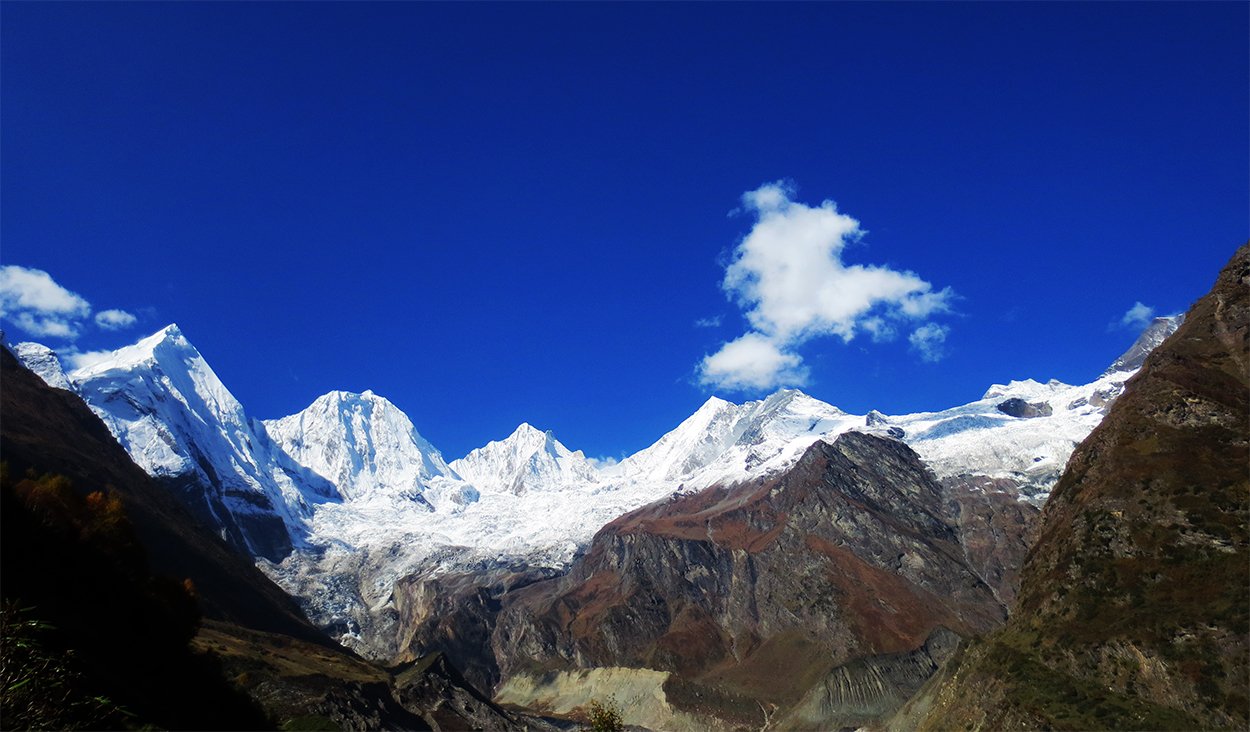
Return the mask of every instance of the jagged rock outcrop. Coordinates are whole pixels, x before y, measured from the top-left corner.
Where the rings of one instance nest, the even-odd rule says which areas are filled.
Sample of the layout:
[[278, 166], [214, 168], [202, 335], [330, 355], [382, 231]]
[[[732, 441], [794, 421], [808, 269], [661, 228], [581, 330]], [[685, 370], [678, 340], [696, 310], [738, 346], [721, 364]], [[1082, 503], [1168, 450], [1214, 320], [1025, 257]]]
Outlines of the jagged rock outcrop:
[[537, 581], [549, 579], [559, 574], [555, 569], [513, 565], [485, 566], [472, 573], [439, 573], [434, 566], [427, 571], [407, 576], [395, 582], [393, 600], [398, 626], [396, 633], [399, 648], [407, 650], [398, 660], [411, 661], [413, 653], [441, 652], [457, 659], [467, 678], [478, 688], [492, 690], [500, 680], [499, 668], [491, 646], [491, 639], [498, 615], [510, 593]]
[[930, 684], [895, 723], [897, 727], [929, 730], [1035, 728], [1246, 729], [1250, 721], [1250, 582], [1250, 471], [1250, 244], [1239, 248], [1210, 293], [1194, 304], [1181, 326], [1146, 359], [1099, 427], [1078, 447], [1043, 511], [1037, 540], [1022, 571], [1018, 607], [1007, 626], [964, 654], [939, 683]]
[[935, 665], [897, 660], [922, 649], [941, 627], [963, 637], [985, 632], [1004, 622], [1005, 608], [966, 562], [955, 529], [944, 513], [943, 490], [906, 444], [854, 431], [811, 447], [791, 470], [778, 477], [671, 498], [620, 517], [599, 531], [588, 552], [565, 577], [529, 585], [508, 595], [492, 640], [503, 678], [537, 677], [554, 670], [619, 667], [670, 672], [664, 688], [668, 704], [729, 723], [760, 725], [761, 717], [789, 710], [820, 686], [845, 702], [832, 706], [812, 702], [821, 726], [865, 723], [878, 719], [902, 702], [897, 689], [914, 688]]
[[1053, 415], [1053, 409], [1048, 402], [1028, 402], [1019, 398], [1010, 398], [997, 405], [997, 410], [1012, 417], [1023, 418], [1033, 418], [1049, 416]]

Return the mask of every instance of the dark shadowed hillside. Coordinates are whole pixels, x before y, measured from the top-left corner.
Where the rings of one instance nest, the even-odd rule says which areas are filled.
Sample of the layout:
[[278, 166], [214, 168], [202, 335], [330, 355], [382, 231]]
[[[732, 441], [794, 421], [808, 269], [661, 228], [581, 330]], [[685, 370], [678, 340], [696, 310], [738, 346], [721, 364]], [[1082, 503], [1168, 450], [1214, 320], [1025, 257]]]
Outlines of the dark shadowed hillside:
[[201, 533], [174, 498], [142, 471], [77, 395], [47, 386], [41, 379], [21, 366], [7, 349], [0, 349], [0, 454], [15, 477], [32, 470], [65, 476], [83, 493], [107, 488], [119, 496], [156, 572], [193, 580], [199, 591], [201, 604], [207, 616], [327, 644], [323, 635], [306, 621], [295, 602], [262, 574], [248, 560], [230, 551], [223, 543]]
[[303, 728], [434, 729], [515, 729], [524, 724], [470, 687], [445, 657], [432, 656], [393, 672], [370, 664], [335, 644], [307, 622], [296, 604], [246, 559], [235, 554], [218, 538], [203, 533], [167, 492], [140, 469], [77, 395], [48, 386], [0, 347], [0, 456], [4, 463], [0, 588], [5, 604], [0, 724], [4, 727], [91, 728], [257, 729], [273, 724]]
[[1250, 247], [1237, 251], [1209, 294], [1194, 304], [1181, 327], [1150, 355], [1103, 422], [1078, 448], [1043, 512], [1038, 539], [1023, 569], [1018, 608], [1005, 629], [973, 648], [912, 704], [897, 726], [936, 730], [1034, 728], [1081, 729], [1245, 729], [1250, 722], [1250, 381]]

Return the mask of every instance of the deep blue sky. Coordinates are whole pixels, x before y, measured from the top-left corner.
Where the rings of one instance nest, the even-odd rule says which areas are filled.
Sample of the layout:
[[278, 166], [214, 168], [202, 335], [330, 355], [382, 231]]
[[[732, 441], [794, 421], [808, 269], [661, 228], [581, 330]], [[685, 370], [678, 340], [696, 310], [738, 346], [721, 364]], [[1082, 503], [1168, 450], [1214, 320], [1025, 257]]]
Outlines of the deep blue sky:
[[0, 264], [42, 269], [100, 310], [117, 307], [140, 315], [127, 332], [85, 328], [77, 349], [116, 347], [176, 320], [254, 417], [294, 413], [329, 389], [374, 390], [394, 400], [450, 459], [529, 420], [591, 455], [619, 455], [644, 447], [695, 409], [713, 391], [698, 382], [698, 362], [747, 330], [741, 311], [719, 288], [730, 253], [754, 223], [737, 209], [744, 191], [787, 179], [807, 206], [831, 199], [869, 233], [843, 259], [905, 270], [956, 294], [944, 360], [924, 362], [906, 343], [814, 338], [799, 348], [811, 375], [805, 391], [850, 411], [942, 408], [977, 398], [990, 383], [1015, 378], [1091, 380], [1134, 338], [1112, 325], [1139, 300], [1163, 314], [1187, 309], [1248, 234], [1248, 5], [1244, 3], [963, 4], [150, 4], [4, 3], [0, 49]]

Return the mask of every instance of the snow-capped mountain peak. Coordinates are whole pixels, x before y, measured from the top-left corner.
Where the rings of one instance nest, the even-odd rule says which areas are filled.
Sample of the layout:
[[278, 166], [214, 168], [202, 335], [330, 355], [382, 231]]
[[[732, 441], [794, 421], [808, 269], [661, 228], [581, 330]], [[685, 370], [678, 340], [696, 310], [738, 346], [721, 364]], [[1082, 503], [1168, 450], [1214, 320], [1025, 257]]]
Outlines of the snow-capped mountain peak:
[[424, 503], [428, 500], [423, 494], [431, 482], [440, 479], [459, 481], [438, 450], [420, 435], [407, 415], [386, 398], [367, 390], [361, 393], [332, 391], [319, 397], [307, 408], [296, 414], [263, 423], [268, 435], [294, 460], [332, 483], [344, 500], [356, 500], [376, 497], [381, 495]]
[[14, 354], [24, 366], [40, 377], [44, 382], [53, 387], [73, 391], [73, 384], [69, 381], [57, 354], [50, 348], [42, 344], [31, 342], [24, 342], [15, 345], [12, 350]]
[[177, 488], [197, 494], [188, 504], [208, 524], [220, 530], [226, 538], [255, 555], [277, 558], [298, 544], [313, 503], [326, 500], [333, 492], [325, 481], [310, 474], [275, 447], [261, 427], [250, 420], [239, 403], [177, 326], [172, 324], [134, 344], [97, 357], [68, 375], [76, 390], [145, 471]]
[[738, 405], [713, 397], [691, 416], [651, 446], [625, 459], [614, 471], [635, 482], [660, 483], [679, 483], [688, 487], [709, 485], [714, 482], [735, 480], [767, 470], [769, 465], [786, 461], [826, 434], [839, 433], [862, 423], [863, 417], [855, 418], [835, 407], [795, 389], [783, 389], [763, 399]]
[[1157, 347], [1184, 322], [1184, 314], [1171, 316], [1155, 317], [1130, 347], [1104, 372], [1104, 376], [1118, 372], [1127, 372], [1134, 371], [1141, 367], [1147, 355]]
[[598, 473], [581, 451], [571, 451], [556, 439], [551, 431], [540, 430], [527, 423], [522, 423], [505, 439], [491, 442], [470, 452], [464, 457], [451, 463], [451, 469], [484, 493], [507, 493], [521, 495], [534, 490], [545, 491], [573, 488], [597, 482]]

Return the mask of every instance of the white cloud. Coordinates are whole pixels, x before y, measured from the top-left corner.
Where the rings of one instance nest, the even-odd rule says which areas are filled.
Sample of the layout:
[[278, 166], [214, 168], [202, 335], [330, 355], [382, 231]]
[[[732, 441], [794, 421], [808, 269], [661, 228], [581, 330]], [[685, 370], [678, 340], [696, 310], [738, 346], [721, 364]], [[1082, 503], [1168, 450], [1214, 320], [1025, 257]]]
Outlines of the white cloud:
[[1123, 315], [1120, 321], [1120, 325], [1127, 328], [1142, 329], [1146, 327], [1151, 321], [1154, 315], [1155, 309], [1138, 301]]
[[134, 325], [137, 319], [135, 315], [120, 309], [111, 309], [97, 313], [94, 319], [96, 324], [100, 327], [107, 330], [120, 330]]
[[861, 329], [868, 333], [874, 343], [882, 343], [894, 340], [897, 336], [897, 331], [895, 326], [881, 317], [874, 316], [864, 319], [860, 324]]
[[71, 351], [58, 354], [69, 367], [69, 371], [84, 368], [100, 362], [112, 356], [114, 352], [106, 350], [83, 352]]
[[[92, 307], [86, 299], [60, 285], [44, 270], [8, 265], [0, 268], [0, 315], [24, 332], [36, 337], [47, 337], [72, 341], [77, 338], [92, 312]], [[135, 315], [119, 309], [109, 309], [96, 314], [94, 320], [95, 325], [106, 330], [117, 330], [133, 326], [137, 320]]]
[[722, 317], [718, 315], [715, 316], [697, 319], [694, 323], [695, 326], [701, 328], [714, 328], [719, 327], [722, 323]]
[[801, 366], [802, 358], [796, 354], [784, 352], [767, 336], [752, 332], [723, 345], [719, 351], [704, 358], [700, 366], [700, 379], [703, 384], [734, 390], [768, 389], [780, 386], [801, 386], [807, 382], [807, 370]]
[[81, 320], [90, 314], [91, 308], [86, 299], [58, 285], [46, 271], [9, 265], [0, 267], [0, 315], [9, 319], [22, 330], [32, 335], [71, 339], [77, 337]]
[[938, 290], [912, 272], [878, 265], [844, 264], [842, 250], [865, 235], [857, 220], [839, 211], [832, 200], [813, 207], [793, 200], [794, 189], [783, 181], [764, 185], [743, 195], [743, 208], [757, 219], [751, 230], [734, 250], [721, 287], [743, 310], [752, 330], [702, 361], [700, 379], [705, 384], [732, 389], [768, 389], [803, 381], [807, 374], [795, 349], [815, 337], [835, 336], [847, 343], [862, 331], [879, 343], [896, 337], [896, 323], [924, 321], [932, 315], [948, 311], [954, 295], [949, 288]]
[[602, 469], [609, 468], [618, 464], [619, 460], [616, 458], [611, 456], [595, 457], [587, 456], [586, 459], [594, 469]]
[[927, 323], [915, 329], [909, 337], [909, 342], [912, 348], [920, 355], [921, 359], [927, 362], [938, 362], [945, 356], [944, 344], [949, 331], [949, 327], [932, 323]]

